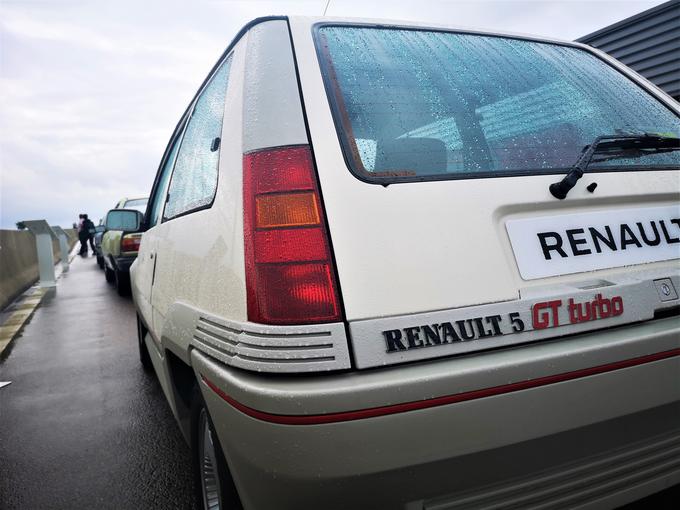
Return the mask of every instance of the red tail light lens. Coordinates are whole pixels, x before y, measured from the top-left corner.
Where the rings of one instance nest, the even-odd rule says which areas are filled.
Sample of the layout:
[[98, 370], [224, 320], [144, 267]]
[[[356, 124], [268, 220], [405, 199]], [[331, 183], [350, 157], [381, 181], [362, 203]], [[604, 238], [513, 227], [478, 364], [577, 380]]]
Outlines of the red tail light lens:
[[341, 316], [335, 273], [310, 151], [306, 145], [262, 150], [244, 155], [244, 221], [245, 255], [248, 314], [249, 321], [268, 324], [303, 324], [339, 321]]
[[121, 252], [138, 252], [141, 242], [141, 234], [130, 234], [128, 235], [124, 235], [121, 240]]

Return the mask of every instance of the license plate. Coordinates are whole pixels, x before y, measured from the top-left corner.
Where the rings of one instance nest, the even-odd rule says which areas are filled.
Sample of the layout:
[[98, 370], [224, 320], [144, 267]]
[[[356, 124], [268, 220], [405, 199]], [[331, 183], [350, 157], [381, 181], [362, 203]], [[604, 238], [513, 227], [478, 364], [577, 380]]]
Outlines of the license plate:
[[506, 221], [506, 227], [521, 276], [525, 280], [654, 262], [680, 258], [680, 205], [659, 207], [631, 208], [594, 212], [515, 219]]

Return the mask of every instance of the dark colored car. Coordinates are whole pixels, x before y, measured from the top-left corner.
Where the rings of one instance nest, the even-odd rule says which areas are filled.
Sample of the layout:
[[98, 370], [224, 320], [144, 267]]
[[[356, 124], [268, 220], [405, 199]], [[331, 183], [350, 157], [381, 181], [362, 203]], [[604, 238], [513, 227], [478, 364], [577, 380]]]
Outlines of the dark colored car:
[[101, 248], [101, 243], [103, 235], [105, 230], [105, 225], [101, 224], [95, 227], [94, 243], [96, 259], [97, 263], [101, 269], [104, 269], [104, 261]]

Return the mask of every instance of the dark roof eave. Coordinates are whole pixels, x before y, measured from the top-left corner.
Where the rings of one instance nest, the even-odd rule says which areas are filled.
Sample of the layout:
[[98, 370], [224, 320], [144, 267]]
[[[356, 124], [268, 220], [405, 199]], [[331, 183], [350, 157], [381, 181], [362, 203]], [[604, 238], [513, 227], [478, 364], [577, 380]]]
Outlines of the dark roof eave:
[[617, 30], [623, 27], [650, 17], [655, 16], [664, 11], [680, 7], [680, 0], [671, 0], [620, 21], [596, 31], [576, 39], [576, 42], [587, 43], [601, 36]]

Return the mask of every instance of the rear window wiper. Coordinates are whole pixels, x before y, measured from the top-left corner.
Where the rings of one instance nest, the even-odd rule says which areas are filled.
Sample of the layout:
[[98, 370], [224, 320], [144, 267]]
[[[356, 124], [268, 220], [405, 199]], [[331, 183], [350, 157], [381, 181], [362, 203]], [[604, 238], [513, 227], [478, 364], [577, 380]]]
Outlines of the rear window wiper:
[[554, 197], [562, 200], [581, 178], [596, 154], [601, 154], [605, 156], [602, 161], [611, 159], [631, 157], [630, 152], [636, 152], [639, 156], [641, 151], [647, 151], [660, 152], [671, 151], [680, 149], [680, 138], [650, 133], [631, 135], [626, 134], [598, 136], [592, 143], [584, 147], [576, 163], [562, 180], [550, 185], [549, 190]]

